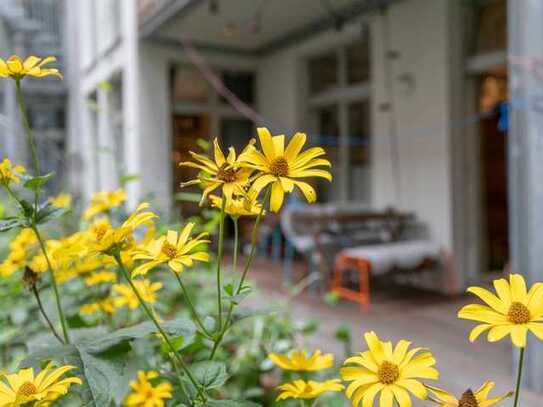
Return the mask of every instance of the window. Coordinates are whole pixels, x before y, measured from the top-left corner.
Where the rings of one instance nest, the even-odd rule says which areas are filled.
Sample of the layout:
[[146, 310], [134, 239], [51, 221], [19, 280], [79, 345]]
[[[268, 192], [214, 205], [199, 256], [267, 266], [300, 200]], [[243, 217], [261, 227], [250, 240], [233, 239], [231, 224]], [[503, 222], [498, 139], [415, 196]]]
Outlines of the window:
[[475, 54], [480, 54], [497, 51], [505, 51], [507, 48], [507, 5], [505, 0], [494, 0], [483, 3], [476, 8], [475, 16], [476, 20], [476, 34], [475, 43], [476, 45]]
[[311, 94], [317, 94], [328, 90], [338, 86], [338, 61], [337, 54], [332, 53], [315, 57], [310, 59], [308, 67], [309, 69], [309, 76], [310, 80], [309, 87]]
[[206, 103], [209, 99], [210, 90], [207, 82], [205, 79], [197, 69], [189, 67], [179, 67], [174, 69], [173, 74], [173, 103]]
[[[255, 78], [253, 72], [222, 71], [222, 77], [223, 83], [226, 88], [235, 95], [243, 102], [249, 105], [253, 105], [255, 101]], [[221, 96], [221, 101], [224, 103], [228, 103], [228, 101]]]
[[240, 153], [245, 146], [249, 143], [250, 139], [254, 137], [254, 125], [252, 121], [244, 118], [223, 118], [221, 121], [220, 136], [220, 140], [224, 150], [229, 146], [233, 146], [238, 154]]
[[334, 179], [332, 184], [319, 181], [317, 185], [319, 191], [318, 195], [320, 202], [341, 201], [351, 200], [361, 202], [369, 202], [370, 160], [370, 120], [369, 85], [370, 71], [369, 50], [367, 36], [365, 41], [356, 41], [339, 48], [332, 53], [328, 52], [308, 59], [309, 115], [316, 140], [327, 152], [328, 157], [332, 164]]

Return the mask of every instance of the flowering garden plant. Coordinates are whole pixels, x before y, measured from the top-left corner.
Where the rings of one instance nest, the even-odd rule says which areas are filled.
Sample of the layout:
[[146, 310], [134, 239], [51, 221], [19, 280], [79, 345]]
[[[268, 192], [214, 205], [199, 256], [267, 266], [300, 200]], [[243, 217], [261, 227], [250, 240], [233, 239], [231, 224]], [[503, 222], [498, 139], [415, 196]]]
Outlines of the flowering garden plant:
[[[53, 174], [41, 174], [39, 157], [27, 118], [20, 82], [27, 76], [61, 76], [57, 69], [43, 67], [55, 59], [31, 57], [22, 60], [14, 56], [6, 61], [0, 59], [0, 75], [15, 82], [21, 118], [32, 157], [32, 167], [29, 171], [5, 158], [0, 164], [0, 184], [17, 208], [16, 215], [0, 220], [0, 232], [16, 232], [7, 256], [0, 265], [0, 275], [4, 280], [21, 277], [50, 333], [37, 347], [31, 348], [14, 372], [0, 371], [0, 407], [33, 406], [105, 406], [119, 405], [149, 407], [172, 406], [252, 406], [257, 404], [249, 400], [232, 399], [220, 389], [228, 386], [229, 374], [235, 370], [233, 359], [224, 358], [229, 336], [246, 312], [238, 306], [253, 291], [247, 279], [256, 251], [259, 226], [267, 211], [279, 212], [285, 195], [299, 189], [309, 203], [316, 202], [316, 192], [308, 181], [314, 178], [332, 179], [324, 149], [316, 147], [303, 150], [308, 138], [302, 133], [296, 133], [288, 142], [283, 135], [274, 136], [265, 128], [258, 128], [259, 143], [253, 140], [240, 153], [229, 147], [226, 153], [215, 139], [212, 157], [192, 152], [193, 161], [179, 163], [199, 170], [198, 177], [183, 184], [202, 186], [201, 205], [210, 204], [218, 213], [217, 253], [212, 257], [209, 249], [212, 239], [202, 226], [192, 222], [176, 228], [165, 228], [149, 203], [143, 202], [133, 211], [120, 219], [112, 215], [127, 199], [123, 190], [96, 193], [82, 216], [82, 228], [56, 238], [46, 236], [47, 226], [66, 213], [71, 204], [71, 196], [64, 194], [51, 198], [43, 198], [44, 187]], [[489, 394], [495, 383], [486, 380], [477, 390], [467, 389], [459, 398], [432, 384], [440, 377], [432, 351], [401, 340], [395, 344], [381, 340], [374, 331], [364, 333], [367, 350], [347, 358], [335, 374], [333, 355], [294, 349], [284, 353], [269, 352], [268, 361], [284, 371], [285, 382], [277, 386], [276, 402], [306, 406], [326, 405], [328, 394], [344, 394], [353, 406], [412, 407], [414, 398], [445, 407], [490, 407], [512, 396], [512, 391], [496, 397]], [[497, 295], [478, 287], [468, 289], [484, 301], [484, 305], [469, 305], [460, 310], [458, 317], [481, 322], [469, 335], [471, 341], [487, 331], [490, 343], [509, 335], [514, 346], [520, 348], [520, 361], [514, 403], [517, 407], [526, 338], [529, 332], [543, 340], [543, 282], [528, 289], [521, 275], [510, 275], [509, 280], [499, 279], [494, 282]], [[214, 269], [212, 308], [203, 312], [188, 284], [187, 276], [196, 265], [208, 265]], [[238, 276], [238, 223], [240, 216], [254, 219], [249, 252]], [[191, 318], [167, 318], [173, 311], [161, 305], [165, 285], [174, 285]], [[234, 224], [232, 263], [233, 281], [226, 284], [223, 266], [225, 222], [228, 216]], [[73, 281], [85, 287], [82, 297], [72, 302], [67, 294]], [[55, 307], [53, 312], [43, 305], [43, 293], [50, 288], [53, 294]], [[89, 319], [95, 323], [95, 330], [80, 329]], [[132, 318], [139, 309], [146, 321], [140, 323]], [[139, 371], [127, 378], [135, 365]]]

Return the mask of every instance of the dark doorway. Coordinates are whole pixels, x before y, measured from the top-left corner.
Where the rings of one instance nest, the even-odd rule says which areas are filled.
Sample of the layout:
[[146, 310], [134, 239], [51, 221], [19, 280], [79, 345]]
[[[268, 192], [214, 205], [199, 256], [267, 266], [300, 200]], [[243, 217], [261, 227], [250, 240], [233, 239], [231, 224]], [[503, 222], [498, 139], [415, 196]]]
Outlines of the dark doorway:
[[507, 104], [507, 77], [505, 68], [492, 71], [482, 76], [480, 84], [479, 101], [481, 117], [480, 126], [481, 168], [484, 230], [483, 235], [487, 256], [486, 271], [494, 271], [502, 269], [508, 263], [509, 255], [507, 165], [507, 147], [508, 129]]

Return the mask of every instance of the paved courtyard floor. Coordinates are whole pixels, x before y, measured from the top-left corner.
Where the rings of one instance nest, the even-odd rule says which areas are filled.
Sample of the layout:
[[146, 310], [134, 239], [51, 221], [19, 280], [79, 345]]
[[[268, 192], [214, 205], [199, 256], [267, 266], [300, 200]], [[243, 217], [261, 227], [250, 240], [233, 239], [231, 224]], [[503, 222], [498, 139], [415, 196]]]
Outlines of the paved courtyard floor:
[[[510, 346], [507, 341], [491, 344], [482, 338], [473, 344], [469, 343], [467, 336], [473, 324], [469, 321], [459, 320], [456, 316], [458, 309], [472, 300], [467, 296], [453, 298], [412, 289], [395, 286], [380, 286], [372, 290], [372, 306], [369, 312], [364, 313], [356, 303], [341, 301], [332, 307], [325, 302], [322, 295], [305, 292], [295, 297], [289, 304], [289, 312], [295, 320], [303, 320], [314, 319], [320, 321], [320, 329], [310, 345], [337, 354], [338, 360], [343, 357], [343, 347], [334, 337], [337, 327], [343, 324], [350, 326], [353, 334], [353, 350], [357, 352], [365, 349], [362, 333], [369, 330], [375, 330], [381, 338], [396, 341], [404, 338], [412, 341], [415, 345], [430, 348], [437, 359], [441, 377], [439, 385], [460, 394], [468, 388], [477, 388], [485, 379], [496, 381], [496, 395], [510, 391], [514, 385], [512, 363], [513, 359]], [[255, 262], [250, 275], [259, 290], [259, 295], [253, 296], [254, 305], [261, 306], [263, 299], [270, 303], [285, 303], [291, 293], [282, 286], [281, 267], [269, 261], [260, 259]], [[543, 407], [543, 396], [526, 391], [521, 393], [522, 407]], [[298, 264], [295, 269], [295, 275], [299, 278], [303, 273], [304, 266]], [[512, 405], [512, 402], [504, 402], [504, 405]]]

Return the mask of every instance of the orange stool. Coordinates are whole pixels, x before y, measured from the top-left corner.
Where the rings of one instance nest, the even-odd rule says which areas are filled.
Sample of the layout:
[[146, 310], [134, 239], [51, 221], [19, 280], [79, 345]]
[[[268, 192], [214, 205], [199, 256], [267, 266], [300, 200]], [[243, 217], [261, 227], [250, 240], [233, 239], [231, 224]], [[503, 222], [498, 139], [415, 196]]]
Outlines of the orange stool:
[[[369, 280], [371, 264], [366, 260], [349, 256], [345, 254], [339, 254], [336, 258], [332, 280], [331, 291], [342, 298], [357, 302], [359, 303], [363, 311], [369, 311], [370, 307], [370, 284]], [[359, 274], [359, 290], [357, 291], [342, 286], [342, 273], [347, 267], [356, 270]]]

